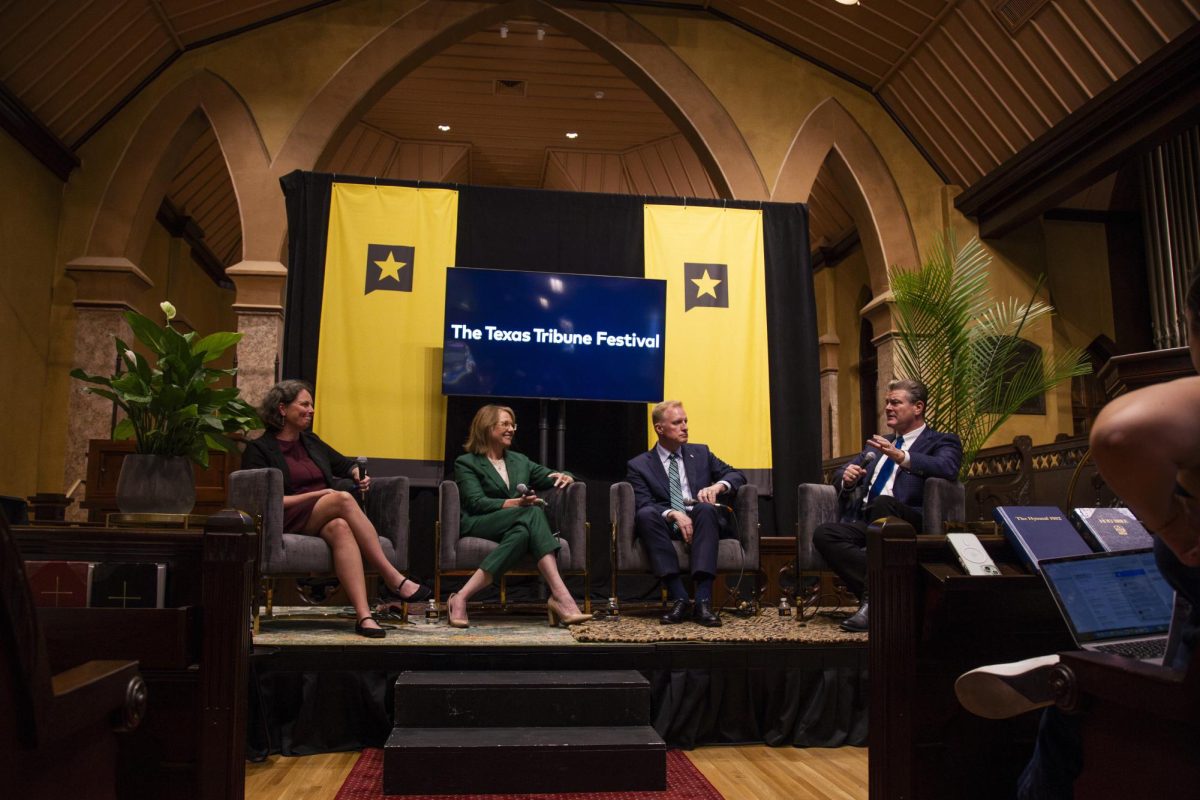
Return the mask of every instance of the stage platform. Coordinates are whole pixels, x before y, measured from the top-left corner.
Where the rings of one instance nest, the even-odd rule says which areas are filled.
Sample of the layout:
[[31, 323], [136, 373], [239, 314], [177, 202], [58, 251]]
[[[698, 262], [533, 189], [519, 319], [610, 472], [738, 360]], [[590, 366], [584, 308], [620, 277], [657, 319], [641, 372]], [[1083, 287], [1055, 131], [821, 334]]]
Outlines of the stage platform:
[[450, 629], [443, 617], [436, 625], [414, 615], [408, 624], [393, 622], [384, 640], [356, 636], [350, 609], [277, 608], [273, 619], [263, 618], [252, 656], [248, 756], [255, 759], [271, 754], [300, 755], [382, 745], [391, 729], [394, 678], [405, 670], [636, 669], [651, 681], [653, 725], [670, 746], [689, 748], [703, 744], [749, 742], [801, 746], [865, 745], [867, 720], [866, 635], [841, 632], [834, 617], [817, 611], [803, 625], [795, 618], [778, 616], [772, 608], [757, 617], [740, 618], [725, 613], [723, 628], [709, 629], [690, 623], [661, 626], [657, 613], [625, 614], [618, 621], [594, 620], [568, 629], [548, 627], [544, 614], [472, 611], [470, 629]]

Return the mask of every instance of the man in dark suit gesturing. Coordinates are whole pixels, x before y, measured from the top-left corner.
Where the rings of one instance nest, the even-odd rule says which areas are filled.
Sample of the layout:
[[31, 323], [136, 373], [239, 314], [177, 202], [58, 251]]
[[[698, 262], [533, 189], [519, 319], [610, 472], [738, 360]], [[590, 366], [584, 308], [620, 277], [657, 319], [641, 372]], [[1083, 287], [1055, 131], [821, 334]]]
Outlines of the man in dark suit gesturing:
[[923, 521], [922, 507], [925, 479], [932, 477], [955, 480], [963, 457], [959, 436], [928, 429], [924, 417], [929, 392], [923, 384], [910, 380], [894, 380], [889, 385], [885, 403], [887, 424], [894, 432], [894, 436], [873, 435], [867, 442], [863, 451], [833, 475], [833, 484], [838, 490], [840, 521], [819, 526], [814, 533], [814, 545], [825, 560], [859, 599], [860, 607], [856, 613], [842, 622], [842, 629], [855, 632], [867, 631], [868, 603], [865, 589], [866, 573], [866, 536], [869, 522], [887, 516], [900, 517], [920, 532]]
[[[706, 445], [688, 443], [688, 418], [680, 401], [663, 401], [652, 410], [652, 422], [659, 441], [649, 452], [638, 455], [628, 462], [627, 478], [634, 490], [636, 508], [635, 531], [647, 549], [655, 573], [666, 587], [673, 608], [661, 618], [662, 624], [677, 624], [692, 616], [700, 624], [711, 627], [721, 626], [720, 618], [712, 611], [712, 586], [716, 572], [718, 544], [727, 522], [722, 517], [729, 512], [716, 503], [723, 492], [736, 492], [745, 482], [744, 476], [711, 453]], [[681, 579], [679, 561], [671, 539], [681, 539], [689, 545], [695, 596], [695, 610]]]

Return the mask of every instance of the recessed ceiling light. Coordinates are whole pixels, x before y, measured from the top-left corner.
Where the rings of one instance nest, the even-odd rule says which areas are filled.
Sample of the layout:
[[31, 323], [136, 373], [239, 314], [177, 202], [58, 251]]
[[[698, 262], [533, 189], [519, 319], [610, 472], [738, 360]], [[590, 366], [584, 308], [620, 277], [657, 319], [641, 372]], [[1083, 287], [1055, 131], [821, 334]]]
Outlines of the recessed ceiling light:
[[574, 139], [578, 138], [579, 134], [576, 132], [568, 132], [564, 135], [569, 139]]
[[603, 99], [605, 95], [604, 91], [600, 90], [594, 91], [594, 97], [597, 99]]
[[445, 132], [449, 132], [451, 130], [451, 126], [447, 124], [439, 124], [437, 127], [439, 131]]
[[539, 26], [536, 32], [536, 36], [538, 41], [543, 41], [545, 37], [546, 33], [544, 27]]
[[840, 4], [848, 6], [856, 6], [860, 4], [860, 0], [835, 0]]
[[501, 25], [499, 30], [501, 39], [507, 38], [509, 30], [507, 25]]

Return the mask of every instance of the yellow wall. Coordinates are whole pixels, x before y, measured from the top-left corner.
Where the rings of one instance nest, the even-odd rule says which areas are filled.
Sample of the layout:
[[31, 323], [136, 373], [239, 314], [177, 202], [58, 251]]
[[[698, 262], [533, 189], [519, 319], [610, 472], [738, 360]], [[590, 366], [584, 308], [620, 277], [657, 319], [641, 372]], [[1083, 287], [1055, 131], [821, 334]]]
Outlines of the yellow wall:
[[0, 427], [0, 494], [26, 496], [38, 490], [39, 438], [42, 427], [59, 423], [43, 414], [43, 392], [49, 361], [51, 279], [62, 194], [62, 182], [12, 138], [0, 130], [0, 175], [4, 176], [7, 190], [0, 194], [0, 343], [0, 379], [4, 386], [4, 422]]

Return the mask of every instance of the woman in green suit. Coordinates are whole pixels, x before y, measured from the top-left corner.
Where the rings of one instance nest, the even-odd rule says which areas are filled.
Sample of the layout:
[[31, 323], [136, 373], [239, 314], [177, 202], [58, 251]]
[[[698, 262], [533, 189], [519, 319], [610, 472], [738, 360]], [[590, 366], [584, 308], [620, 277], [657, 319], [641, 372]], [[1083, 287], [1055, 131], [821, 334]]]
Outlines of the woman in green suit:
[[517, 428], [512, 408], [487, 404], [476, 413], [464, 448], [467, 452], [455, 461], [455, 479], [461, 493], [461, 535], [487, 539], [498, 543], [498, 547], [488, 555], [459, 592], [451, 595], [447, 601], [450, 626], [464, 628], [468, 626], [467, 603], [472, 595], [508, 571], [527, 553], [533, 556], [551, 594], [547, 602], [547, 612], [551, 626], [560, 618], [566, 625], [582, 622], [592, 617], [582, 613], [560, 577], [555, 560], [560, 544], [551, 531], [536, 494], [520, 494], [515, 488], [520, 484], [539, 489], [566, 487], [575, 479], [567, 472], [554, 472], [509, 449]]

